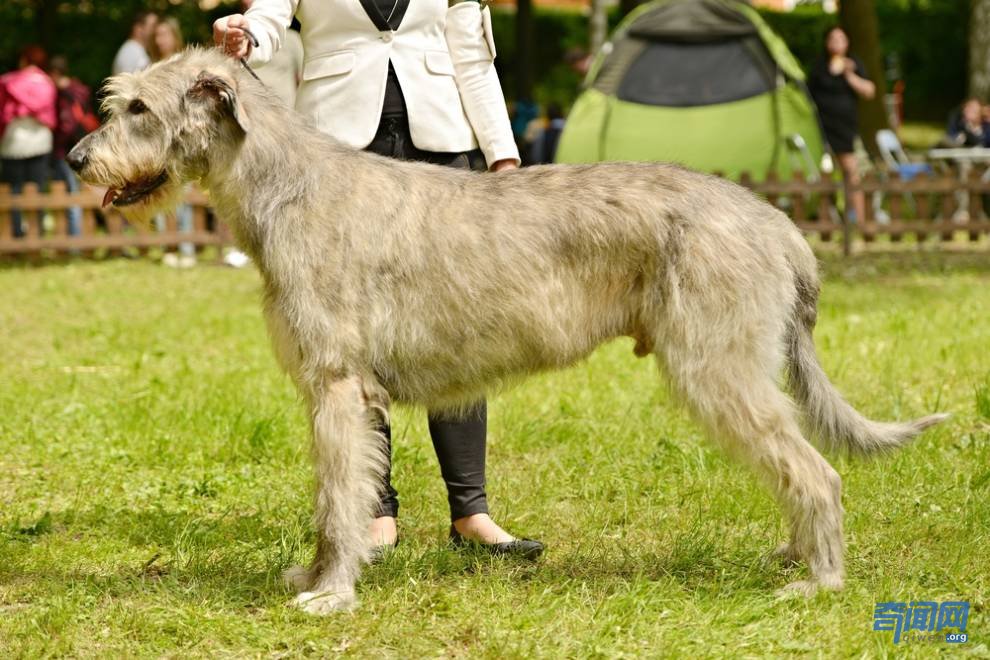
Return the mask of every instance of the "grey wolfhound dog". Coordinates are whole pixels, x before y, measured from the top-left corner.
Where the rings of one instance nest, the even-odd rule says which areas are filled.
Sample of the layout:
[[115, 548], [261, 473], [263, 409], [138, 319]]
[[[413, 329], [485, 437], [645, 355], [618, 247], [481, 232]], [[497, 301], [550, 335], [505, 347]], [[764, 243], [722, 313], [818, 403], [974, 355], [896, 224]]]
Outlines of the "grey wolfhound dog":
[[[790, 521], [790, 541], [778, 550], [785, 558], [807, 562], [811, 576], [787, 587], [806, 594], [843, 584], [843, 543], [839, 475], [803, 435], [798, 416], [821, 447], [867, 454], [896, 448], [944, 417], [938, 414], [908, 423], [879, 423], [864, 418], [839, 396], [818, 364], [812, 337], [819, 286], [816, 259], [787, 216], [730, 182], [670, 165], [622, 163], [540, 167], [486, 174], [387, 159], [339, 145], [282, 104], [236, 62], [213, 50], [191, 49], [141, 73], [118, 75], [108, 82], [108, 123], [79, 143], [68, 158], [86, 182], [109, 187], [106, 198], [139, 223], [174, 203], [188, 181], [208, 189], [214, 208], [261, 271], [264, 289], [264, 310], [278, 359], [296, 383], [309, 409], [316, 477], [315, 519], [319, 539], [312, 566], [287, 570], [287, 580], [300, 592], [294, 603], [317, 614], [355, 605], [355, 582], [370, 551], [366, 537], [385, 460], [376, 427], [391, 402], [455, 411], [518, 376], [572, 365], [612, 338], [633, 337], [637, 356], [653, 355], [678, 394], [715, 439], [764, 478]], [[794, 401], [778, 386], [784, 372]]]

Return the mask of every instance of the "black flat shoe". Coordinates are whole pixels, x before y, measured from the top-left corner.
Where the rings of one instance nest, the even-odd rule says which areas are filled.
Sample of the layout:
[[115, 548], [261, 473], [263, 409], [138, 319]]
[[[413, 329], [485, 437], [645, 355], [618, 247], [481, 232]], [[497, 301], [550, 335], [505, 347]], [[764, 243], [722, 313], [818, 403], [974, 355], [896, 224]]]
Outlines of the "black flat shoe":
[[532, 561], [536, 560], [542, 553], [544, 549], [543, 544], [536, 540], [525, 538], [519, 538], [509, 542], [493, 543], [483, 543], [466, 539], [451, 525], [449, 534], [451, 543], [454, 547], [461, 548], [469, 547], [481, 549], [493, 556], [502, 557], [516, 557]]
[[369, 563], [374, 564], [380, 563], [387, 555], [395, 551], [401, 540], [397, 537], [395, 542], [392, 544], [381, 544], [377, 545], [372, 549], [371, 556]]

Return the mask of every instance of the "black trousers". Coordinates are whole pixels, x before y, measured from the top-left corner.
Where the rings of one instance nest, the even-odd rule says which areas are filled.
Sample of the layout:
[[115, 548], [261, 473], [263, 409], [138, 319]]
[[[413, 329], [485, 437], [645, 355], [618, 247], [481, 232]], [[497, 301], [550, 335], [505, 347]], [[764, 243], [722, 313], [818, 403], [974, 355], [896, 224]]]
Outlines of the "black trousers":
[[[41, 191], [49, 180], [49, 171], [50, 153], [39, 156], [22, 159], [10, 159], [4, 158], [0, 164], [0, 181], [10, 184], [12, 193], [16, 194], [21, 192], [24, 184], [31, 182], [36, 183]], [[26, 236], [20, 210], [11, 210], [12, 232], [14, 237], [19, 238]], [[39, 212], [38, 216], [39, 228], [42, 221], [43, 213]]]
[[[463, 417], [455, 419], [432, 413], [428, 413], [428, 426], [447, 491], [452, 521], [475, 513], [488, 513], [485, 485], [485, 473], [487, 418], [486, 402], [482, 400], [468, 411]], [[404, 160], [422, 161], [454, 167], [470, 168], [473, 155], [464, 153], [443, 153], [423, 151], [413, 145], [406, 116], [382, 117], [376, 136], [366, 150], [382, 155]], [[391, 460], [382, 484], [378, 515], [397, 517], [399, 508], [398, 495], [391, 482]], [[385, 438], [387, 455], [391, 458], [391, 429], [384, 424], [381, 429]]]

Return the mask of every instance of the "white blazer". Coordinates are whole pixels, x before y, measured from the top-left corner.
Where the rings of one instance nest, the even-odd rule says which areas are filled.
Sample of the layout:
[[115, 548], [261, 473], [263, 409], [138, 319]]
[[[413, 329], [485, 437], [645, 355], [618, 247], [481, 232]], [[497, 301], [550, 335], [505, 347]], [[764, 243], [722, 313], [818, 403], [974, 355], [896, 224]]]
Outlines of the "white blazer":
[[296, 100], [296, 109], [310, 117], [320, 130], [355, 148], [365, 148], [375, 136], [383, 105], [389, 59], [393, 65], [405, 98], [413, 144], [420, 149], [438, 152], [464, 152], [480, 146], [489, 165], [501, 159], [519, 159], [499, 81], [493, 65], [495, 54], [489, 10], [476, 2], [461, 2], [448, 9], [448, 0], [411, 0], [397, 30], [379, 31], [359, 0], [257, 0], [245, 14], [250, 28], [260, 42], [250, 55], [249, 64], [264, 65], [280, 47], [293, 14], [299, 19], [305, 54], [301, 83]]

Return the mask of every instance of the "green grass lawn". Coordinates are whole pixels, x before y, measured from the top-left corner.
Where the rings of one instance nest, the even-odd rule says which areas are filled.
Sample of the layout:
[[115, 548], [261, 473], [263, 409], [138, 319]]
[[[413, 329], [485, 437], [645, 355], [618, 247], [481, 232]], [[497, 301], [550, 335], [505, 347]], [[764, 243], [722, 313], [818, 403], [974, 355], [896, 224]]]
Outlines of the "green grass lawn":
[[[142, 260], [0, 269], [0, 658], [45, 656], [285, 657], [298, 655], [515, 657], [916, 656], [956, 651], [989, 658], [990, 501], [990, 256], [911, 253], [827, 260], [817, 342], [826, 371], [859, 409], [876, 418], [909, 418], [936, 411], [953, 412], [952, 420], [890, 458], [864, 462], [833, 458], [844, 480], [848, 574], [845, 592], [779, 600], [774, 591], [803, 574], [766, 557], [786, 533], [776, 506], [748, 472], [726, 459], [672, 401], [651, 361], [634, 359], [631, 340], [615, 341], [569, 371], [540, 376], [492, 400], [488, 474], [493, 515], [511, 531], [543, 539], [549, 550], [536, 565], [499, 562], [446, 548], [446, 500], [422, 412], [400, 410], [395, 417], [395, 481], [402, 497], [401, 546], [385, 563], [367, 569], [358, 587], [362, 605], [356, 612], [316, 619], [285, 606], [291, 596], [279, 582], [282, 568], [308, 560], [313, 542], [306, 421], [296, 395], [271, 356], [259, 309], [257, 273], [205, 266], [179, 273]], [[874, 603], [891, 600], [971, 601], [968, 644], [892, 645], [891, 634], [871, 631]]]

